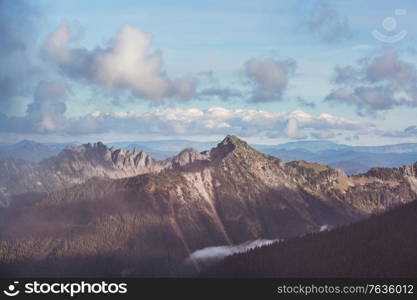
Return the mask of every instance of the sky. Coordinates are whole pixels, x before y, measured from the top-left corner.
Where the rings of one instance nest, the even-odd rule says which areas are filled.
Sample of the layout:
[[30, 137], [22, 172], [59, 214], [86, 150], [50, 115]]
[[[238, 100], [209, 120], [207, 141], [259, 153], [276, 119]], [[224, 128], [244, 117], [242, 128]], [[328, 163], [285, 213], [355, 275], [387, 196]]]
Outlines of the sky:
[[416, 36], [417, 4], [413, 0], [383, 1], [334, 0], [238, 1], [164, 1], [98, 0], [86, 1], [42, 0], [36, 1], [0, 0], [0, 142], [14, 142], [23, 139], [51, 142], [133, 141], [167, 139], [218, 140], [228, 134], [234, 134], [250, 142], [272, 144], [300, 140], [325, 140], [354, 145], [375, 145], [417, 142], [417, 57]]

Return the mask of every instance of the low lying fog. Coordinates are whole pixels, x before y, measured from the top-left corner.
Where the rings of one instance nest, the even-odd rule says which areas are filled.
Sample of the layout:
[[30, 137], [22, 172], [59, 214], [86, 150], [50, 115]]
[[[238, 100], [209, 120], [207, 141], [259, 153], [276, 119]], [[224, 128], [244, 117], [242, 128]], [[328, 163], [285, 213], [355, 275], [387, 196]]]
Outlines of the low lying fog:
[[260, 240], [249, 241], [242, 244], [230, 246], [219, 246], [209, 247], [197, 250], [192, 253], [186, 260], [187, 263], [196, 263], [201, 266], [205, 266], [206, 267], [221, 260], [227, 256], [237, 253], [245, 252], [251, 249], [262, 246], [271, 244], [280, 240], [276, 240], [258, 239]]

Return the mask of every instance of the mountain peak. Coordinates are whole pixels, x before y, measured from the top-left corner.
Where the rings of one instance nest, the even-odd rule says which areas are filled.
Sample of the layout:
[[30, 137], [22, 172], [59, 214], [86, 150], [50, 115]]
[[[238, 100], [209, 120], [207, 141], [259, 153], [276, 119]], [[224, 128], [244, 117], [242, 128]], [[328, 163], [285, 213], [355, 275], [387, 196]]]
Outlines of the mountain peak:
[[233, 135], [227, 135], [222, 141], [220, 144], [221, 145], [227, 145], [232, 144], [236, 146], [245, 144], [246, 145], [248, 144], [244, 141], [238, 138], [237, 136]]
[[232, 150], [239, 148], [246, 149], [251, 148], [251, 149], [253, 148], [249, 146], [246, 141], [242, 140], [236, 136], [234, 135], [228, 135], [216, 146], [221, 148], [225, 147]]
[[87, 144], [88, 149], [89, 148], [98, 149], [102, 149], [106, 148], [107, 149], [108, 147], [100, 141], [97, 142], [92, 144], [90, 143]]
[[22, 140], [15, 144], [16, 145], [22, 146], [29, 145], [40, 145], [39, 143], [31, 140], [25, 139]]
[[257, 152], [256, 150], [251, 147], [244, 141], [233, 135], [228, 135], [216, 146], [218, 147], [213, 148], [210, 152], [211, 157], [215, 159], [221, 159], [225, 157], [229, 154], [233, 152], [246, 153], [253, 151]]
[[90, 143], [79, 145], [74, 146], [70, 145], [65, 147], [63, 152], [65, 153], [72, 152], [79, 152], [77, 153], [87, 152], [106, 151], [110, 149], [106, 146], [106, 145], [99, 141], [99, 142], [94, 143]]

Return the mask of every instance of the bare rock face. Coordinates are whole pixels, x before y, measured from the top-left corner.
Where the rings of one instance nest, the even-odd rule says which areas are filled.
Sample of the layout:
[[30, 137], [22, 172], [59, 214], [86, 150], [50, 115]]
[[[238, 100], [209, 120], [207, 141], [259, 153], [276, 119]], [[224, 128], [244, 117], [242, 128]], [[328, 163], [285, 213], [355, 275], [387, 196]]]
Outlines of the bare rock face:
[[42, 166], [51, 169], [61, 170], [64, 169], [71, 176], [76, 172], [76, 177], [81, 178], [81, 181], [94, 177], [119, 178], [132, 176], [145, 173], [158, 171], [162, 168], [159, 163], [143, 152], [130, 151], [125, 149], [121, 149], [109, 148], [100, 142], [93, 144], [89, 144], [76, 147], [67, 148], [57, 156], [42, 162]]
[[417, 163], [414, 164], [400, 168], [404, 176], [404, 177], [408, 182], [410, 186], [410, 187], [414, 193], [417, 193]]
[[173, 169], [180, 168], [185, 166], [190, 165], [197, 161], [202, 161], [207, 160], [208, 156], [204, 154], [199, 152], [195, 149], [191, 148], [186, 148], [177, 155], [172, 158], [167, 160], [168, 165]]
[[[211, 246], [236, 244], [255, 239], [281, 239], [321, 230], [322, 226], [335, 226], [352, 222], [370, 214], [415, 199], [416, 195], [412, 182], [416, 180], [415, 166], [396, 169], [375, 170], [359, 176], [347, 176], [343, 171], [325, 166], [301, 161], [286, 164], [278, 159], [259, 152], [237, 137], [227, 136], [216, 148], [200, 153], [193, 149], [186, 149], [173, 158], [160, 162], [154, 160], [142, 152], [131, 152], [107, 147], [101, 144], [87, 145], [65, 150], [56, 157], [44, 161], [39, 165], [8, 165], [7, 169], [28, 170], [36, 177], [39, 170], [47, 170], [45, 177], [62, 184], [72, 181], [69, 187], [29, 198], [18, 198], [6, 209], [0, 210], [0, 270], [14, 276], [176, 276], [200, 269], [198, 264], [184, 266], [182, 262], [195, 250]], [[60, 181], [51, 175], [60, 171]], [[25, 182], [31, 182], [28, 175]]]
[[50, 192], [82, 183], [94, 177], [109, 178], [122, 178], [152, 172], [157, 172], [164, 168], [162, 164], [156, 161], [143, 152], [130, 151], [122, 149], [109, 148], [99, 141], [98, 143], [82, 145], [77, 147], [69, 147], [60, 152], [57, 156], [48, 158], [38, 163], [27, 162], [22, 160], [10, 159], [0, 161], [0, 205], [7, 206], [13, 196], [29, 192]]

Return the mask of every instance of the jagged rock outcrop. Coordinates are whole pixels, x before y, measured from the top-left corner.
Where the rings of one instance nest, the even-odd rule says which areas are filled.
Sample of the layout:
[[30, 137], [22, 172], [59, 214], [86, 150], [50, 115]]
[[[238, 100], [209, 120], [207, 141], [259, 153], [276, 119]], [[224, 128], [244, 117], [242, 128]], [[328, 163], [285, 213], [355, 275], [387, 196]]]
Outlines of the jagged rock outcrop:
[[[358, 176], [349, 177], [343, 171], [305, 162], [284, 163], [278, 159], [259, 152], [237, 137], [227, 136], [216, 148], [200, 153], [192, 149], [186, 149], [177, 156], [162, 162], [153, 161], [143, 154], [108, 148], [100, 144], [67, 150], [47, 164], [64, 166], [67, 175], [76, 170], [88, 180], [82, 184], [41, 195], [30, 200], [16, 199], [8, 209], [3, 209], [0, 219], [0, 268], [13, 275], [74, 276], [175, 276], [182, 273], [182, 262], [195, 250], [211, 246], [236, 244], [260, 238], [281, 239], [316, 231], [325, 226], [330, 227], [352, 222], [372, 213], [412, 200], [417, 196], [410, 183], [415, 177], [415, 168], [406, 167], [392, 171], [396, 176], [387, 175], [385, 171], [376, 171]], [[129, 172], [141, 170], [144, 174], [132, 176]], [[93, 167], [98, 168], [88, 181]], [[193, 269], [198, 271], [198, 265], [193, 265]], [[74, 162], [86, 161], [86, 165]]]
[[177, 155], [173, 157], [166, 160], [165, 161], [165, 166], [169, 165], [169, 168], [174, 169], [180, 169], [185, 166], [189, 166], [193, 164], [197, 161], [206, 161], [208, 157], [206, 152], [201, 153], [196, 150], [197, 149], [190, 148], [186, 148]]
[[0, 161], [0, 205], [7, 206], [13, 196], [29, 192], [50, 192], [82, 183], [93, 177], [110, 178], [123, 178], [151, 172], [157, 172], [168, 166], [155, 160], [144, 152], [130, 151], [123, 149], [108, 148], [102, 142], [91, 144], [87, 144], [75, 147], [68, 147], [62, 151], [56, 156], [45, 159], [38, 163], [29, 162], [12, 158], [6, 160]]
[[367, 214], [379, 212], [391, 207], [408, 202], [413, 199], [417, 191], [417, 176], [413, 174], [415, 167], [411, 166], [406, 166], [399, 168], [374, 168], [364, 174], [351, 176], [347, 176], [342, 170], [330, 168], [319, 164], [300, 161], [287, 163], [286, 166], [293, 175], [294, 180], [307, 191], [319, 195], [328, 199], [340, 201], [361, 211], [362, 213]]

